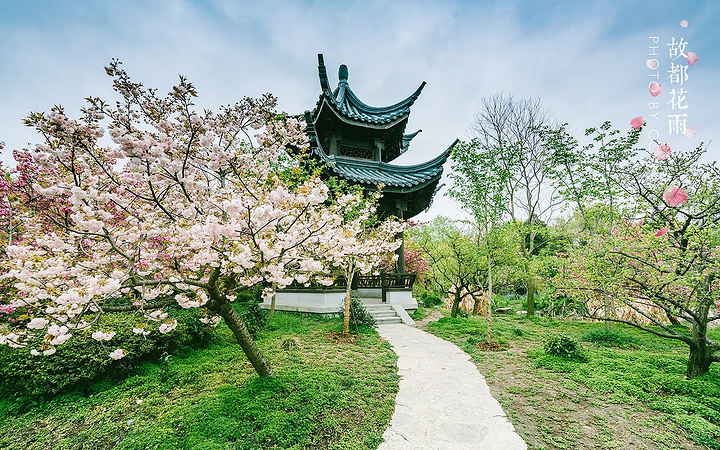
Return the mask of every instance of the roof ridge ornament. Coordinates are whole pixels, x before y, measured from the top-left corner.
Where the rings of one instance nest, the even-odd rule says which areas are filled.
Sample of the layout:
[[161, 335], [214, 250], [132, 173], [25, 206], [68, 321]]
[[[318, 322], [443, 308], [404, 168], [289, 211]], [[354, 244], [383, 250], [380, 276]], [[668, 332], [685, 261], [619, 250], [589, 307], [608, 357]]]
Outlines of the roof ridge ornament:
[[324, 63], [324, 59], [323, 54], [318, 54], [318, 71], [321, 88], [323, 92], [329, 92], [331, 91], [327, 74], [327, 70]]
[[346, 85], [349, 83], [347, 82], [349, 73], [348, 68], [345, 64], [341, 64], [339, 68], [338, 73], [339, 85]]

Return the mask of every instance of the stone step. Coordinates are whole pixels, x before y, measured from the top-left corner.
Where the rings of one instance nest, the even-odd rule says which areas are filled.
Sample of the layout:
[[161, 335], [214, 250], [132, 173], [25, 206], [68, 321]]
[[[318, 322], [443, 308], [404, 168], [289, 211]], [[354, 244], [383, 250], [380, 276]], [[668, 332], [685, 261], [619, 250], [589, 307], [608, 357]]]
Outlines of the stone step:
[[389, 305], [377, 305], [367, 306], [366, 304], [365, 309], [368, 311], [394, 311], [393, 307]]
[[386, 303], [376, 302], [370, 303], [364, 302], [365, 308], [368, 312], [375, 320], [377, 325], [386, 324], [392, 324], [403, 323], [401, 318], [398, 315], [393, 306]]
[[363, 306], [367, 309], [384, 309], [393, 308], [392, 305], [385, 303], [380, 303], [374, 304], [363, 304]]
[[378, 312], [373, 312], [369, 313], [375, 318], [386, 317], [397, 317], [397, 315], [395, 311], [382, 311]]
[[376, 318], [376, 323], [377, 325], [386, 324], [401, 324], [402, 322], [401, 318], [397, 316], [393, 317], [386, 317]]

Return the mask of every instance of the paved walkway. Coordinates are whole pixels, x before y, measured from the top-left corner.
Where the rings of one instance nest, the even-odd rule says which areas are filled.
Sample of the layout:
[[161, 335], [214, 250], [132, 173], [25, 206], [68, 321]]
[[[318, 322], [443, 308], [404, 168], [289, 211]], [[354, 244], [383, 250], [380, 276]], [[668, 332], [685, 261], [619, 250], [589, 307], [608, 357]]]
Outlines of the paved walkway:
[[466, 353], [456, 346], [421, 330], [400, 324], [378, 326], [380, 335], [389, 342], [398, 356], [398, 366], [401, 379], [394, 413], [389, 427], [383, 435], [385, 441], [377, 450], [413, 449], [434, 450], [512, 450], [527, 449], [526, 444], [515, 431], [498, 402], [490, 395], [488, 385]]

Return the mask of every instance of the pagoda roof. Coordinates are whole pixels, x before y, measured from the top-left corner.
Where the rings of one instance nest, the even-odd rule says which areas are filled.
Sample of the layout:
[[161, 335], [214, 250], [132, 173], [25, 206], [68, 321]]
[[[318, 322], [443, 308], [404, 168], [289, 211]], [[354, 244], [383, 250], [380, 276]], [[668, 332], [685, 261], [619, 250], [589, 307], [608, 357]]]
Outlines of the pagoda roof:
[[[376, 187], [381, 184], [385, 186], [385, 191], [412, 192], [439, 180], [443, 172], [443, 165], [447, 160], [458, 141], [457, 139], [451, 146], [435, 158], [422, 164], [403, 166], [377, 161], [357, 159], [339, 156], [329, 155], [322, 148], [319, 142], [314, 125], [308, 121], [306, 131], [310, 137], [310, 146], [314, 155], [325, 164], [326, 170], [341, 178], [371, 187]], [[409, 135], [410, 139], [421, 131]], [[306, 113], [306, 122], [309, 118], [309, 113]]]
[[342, 178], [350, 180], [356, 183], [372, 186], [385, 185], [384, 190], [401, 191], [413, 191], [439, 179], [443, 172], [443, 166], [452, 151], [452, 146], [433, 159], [422, 164], [407, 166], [401, 166], [375, 161], [369, 161], [340, 157], [330, 156], [326, 157], [328, 169]]
[[375, 107], [368, 105], [360, 100], [350, 87], [347, 81], [348, 77], [348, 67], [342, 64], [339, 69], [339, 83], [335, 90], [331, 91], [323, 56], [318, 54], [318, 68], [320, 83], [322, 90], [321, 94], [313, 114], [315, 119], [319, 113], [324, 103], [328, 104], [339, 117], [366, 124], [381, 125], [390, 124], [408, 116], [410, 112], [410, 108], [418, 98], [426, 83], [424, 82], [407, 98], [390, 106], [380, 107]]

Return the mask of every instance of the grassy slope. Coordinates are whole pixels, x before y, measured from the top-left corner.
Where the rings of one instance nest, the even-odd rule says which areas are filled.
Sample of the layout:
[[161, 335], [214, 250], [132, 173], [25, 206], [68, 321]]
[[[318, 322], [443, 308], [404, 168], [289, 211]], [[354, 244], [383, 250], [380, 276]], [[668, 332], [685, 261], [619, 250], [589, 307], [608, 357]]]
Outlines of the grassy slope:
[[[693, 380], [684, 380], [687, 346], [676, 341], [659, 338], [629, 327], [613, 325], [614, 342], [587, 342], [590, 335], [604, 329], [604, 324], [586, 322], [517, 317], [513, 316], [496, 316], [493, 328], [495, 339], [511, 345], [509, 350], [498, 352], [484, 352], [471, 345], [485, 338], [486, 318], [451, 319], [447, 317], [429, 325], [429, 331], [459, 345], [469, 353], [487, 379], [493, 394], [499, 400], [530, 448], [543, 449], [611, 448], [677, 449], [682, 448], [720, 448], [720, 364], [713, 365], [709, 373]], [[587, 363], [572, 361], [544, 354], [543, 344], [550, 336], [562, 333], [582, 342], [589, 359]]]
[[[393, 412], [398, 383], [395, 355], [373, 330], [363, 330], [355, 344], [332, 343], [323, 335], [341, 329], [339, 319], [329, 320], [278, 313], [270, 326], [258, 335], [258, 344], [273, 363], [277, 374], [272, 380], [257, 378], [236, 344], [230, 343], [231, 335], [225, 326], [218, 327], [219, 336], [206, 349], [190, 351], [174, 357], [167, 368], [151, 363], [144, 364], [128, 379], [113, 386], [99, 386], [96, 394], [88, 397], [72, 394], [59, 396], [25, 413], [18, 413], [10, 401], [0, 401], [0, 448], [17, 449], [145, 449], [241, 449], [310, 448], [353, 449], [376, 448]], [[285, 350], [282, 344], [290, 339], [293, 346]]]

